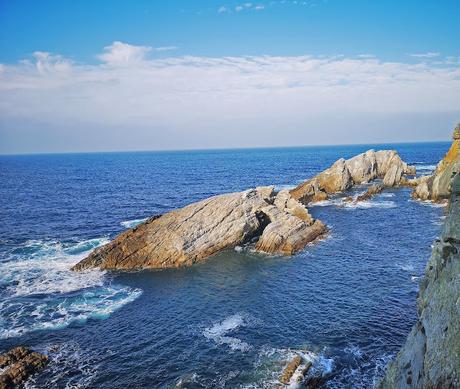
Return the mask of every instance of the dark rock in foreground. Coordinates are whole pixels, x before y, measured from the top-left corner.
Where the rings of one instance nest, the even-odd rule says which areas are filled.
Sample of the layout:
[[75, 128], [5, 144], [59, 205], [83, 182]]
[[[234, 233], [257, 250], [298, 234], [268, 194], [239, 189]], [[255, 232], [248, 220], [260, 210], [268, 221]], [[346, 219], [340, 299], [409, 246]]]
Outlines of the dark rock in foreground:
[[432, 254], [425, 270], [425, 275], [420, 284], [420, 290], [418, 298], [418, 319], [401, 350], [394, 361], [389, 364], [385, 377], [378, 387], [382, 389], [405, 388], [460, 388], [460, 174], [456, 174], [452, 184], [452, 193], [447, 218], [440, 239], [434, 243]]
[[48, 357], [42, 354], [32, 351], [25, 347], [17, 347], [4, 354], [0, 354], [0, 389], [7, 389], [16, 387], [28, 379], [28, 377], [41, 370], [48, 364]]

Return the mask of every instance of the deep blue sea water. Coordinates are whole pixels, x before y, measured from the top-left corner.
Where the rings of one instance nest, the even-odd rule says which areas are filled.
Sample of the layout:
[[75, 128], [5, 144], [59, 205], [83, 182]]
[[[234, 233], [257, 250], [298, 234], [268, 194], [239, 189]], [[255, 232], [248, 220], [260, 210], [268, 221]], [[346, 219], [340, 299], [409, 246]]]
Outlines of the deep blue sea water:
[[289, 258], [264, 256], [245, 251], [227, 250], [202, 263], [186, 269], [130, 273], [70, 272], [69, 268], [91, 250], [144, 218], [220, 193], [238, 191], [261, 185], [276, 184], [278, 188], [293, 186], [326, 168], [340, 157], [349, 157], [369, 149], [397, 149], [405, 161], [417, 166], [421, 175], [429, 173], [447, 150], [448, 143], [201, 151], [0, 156], [0, 351], [24, 344], [46, 352], [55, 345], [49, 369], [29, 382], [27, 387], [88, 387], [95, 388], [162, 387], [269, 387], [277, 379], [287, 358], [297, 350], [311, 350], [320, 356], [322, 365], [330, 372], [326, 388], [370, 388], [382, 374], [384, 367], [404, 341], [416, 318], [415, 308], [418, 282], [430, 253], [430, 245], [441, 230], [443, 208], [411, 200], [409, 189], [390, 190], [359, 206], [344, 207], [334, 200], [311, 207], [310, 212], [329, 226], [331, 232], [328, 238]]

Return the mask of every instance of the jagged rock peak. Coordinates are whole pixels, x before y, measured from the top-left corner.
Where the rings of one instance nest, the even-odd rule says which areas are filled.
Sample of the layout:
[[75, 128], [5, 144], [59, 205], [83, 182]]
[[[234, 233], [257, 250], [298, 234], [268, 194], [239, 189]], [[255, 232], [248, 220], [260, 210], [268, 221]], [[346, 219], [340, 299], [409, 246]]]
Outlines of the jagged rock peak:
[[415, 168], [410, 166], [402, 160], [397, 152], [393, 150], [382, 150], [376, 151], [372, 149], [346, 160], [342, 158], [338, 160], [330, 167], [317, 175], [311, 179], [306, 181], [290, 191], [292, 196], [305, 204], [319, 200], [324, 200], [328, 194], [342, 192], [357, 184], [361, 184], [370, 182], [378, 178], [382, 178], [385, 186], [395, 186], [400, 185], [403, 175], [415, 175]]

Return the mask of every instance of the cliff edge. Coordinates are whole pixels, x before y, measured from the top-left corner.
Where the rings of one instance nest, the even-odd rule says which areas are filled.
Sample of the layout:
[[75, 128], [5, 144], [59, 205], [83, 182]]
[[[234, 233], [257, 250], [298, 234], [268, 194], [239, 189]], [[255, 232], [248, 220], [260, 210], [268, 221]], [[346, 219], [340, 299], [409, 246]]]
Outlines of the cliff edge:
[[385, 377], [378, 385], [379, 389], [400, 388], [444, 388], [460, 388], [460, 173], [457, 173], [452, 182], [452, 193], [446, 221], [440, 238], [434, 243], [431, 257], [427, 264], [424, 277], [420, 284], [420, 289], [417, 302], [418, 310], [418, 320], [412, 329], [404, 345], [393, 362], [389, 364]]
[[452, 178], [454, 174], [460, 171], [460, 122], [455, 128], [453, 132], [453, 140], [450, 148], [444, 158], [440, 161], [432, 175], [421, 177], [416, 180], [416, 186], [412, 194], [412, 198], [423, 200], [441, 201], [449, 198], [451, 193], [450, 188]]

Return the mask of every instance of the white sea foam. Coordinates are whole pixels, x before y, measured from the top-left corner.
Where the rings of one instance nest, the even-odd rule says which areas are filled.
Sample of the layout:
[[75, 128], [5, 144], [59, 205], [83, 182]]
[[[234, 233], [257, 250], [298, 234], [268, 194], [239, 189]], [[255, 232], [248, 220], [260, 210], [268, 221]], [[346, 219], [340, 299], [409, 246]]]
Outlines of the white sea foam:
[[246, 315], [240, 314], [236, 314], [226, 318], [223, 320], [214, 324], [203, 331], [203, 335], [208, 339], [213, 341], [219, 345], [227, 345], [231, 350], [244, 352], [250, 350], [251, 346], [247, 343], [235, 337], [229, 336], [227, 335], [243, 327], [250, 325], [250, 319]]
[[404, 264], [399, 263], [398, 265], [397, 263], [398, 268], [399, 268], [404, 271], [413, 272], [415, 270], [414, 265], [410, 263], [406, 263]]
[[288, 190], [294, 189], [297, 185], [282, 184], [280, 185], [275, 185], [275, 191]]
[[[349, 210], [358, 209], [381, 208], [387, 209], [392, 208], [396, 208], [397, 204], [393, 201], [389, 200], [383, 200], [373, 199], [364, 201], [352, 202], [347, 202], [343, 201], [343, 198], [333, 199], [320, 201], [310, 204], [309, 207], [320, 207], [333, 206], [342, 207]], [[388, 194], [391, 196], [381, 196], [384, 197], [393, 197], [393, 194]]]
[[363, 354], [363, 352], [358, 346], [354, 345], [350, 345], [344, 349], [345, 352], [351, 354], [355, 357], [358, 358], [362, 358]]
[[432, 165], [416, 165], [416, 170], [419, 171], [434, 171], [436, 169], [436, 165], [430, 164]]
[[379, 208], [388, 209], [397, 207], [396, 203], [393, 201], [382, 200], [382, 201], [373, 200], [370, 200], [366, 201], [352, 202], [348, 203], [348, 202], [343, 203], [343, 207], [346, 209], [360, 209]]
[[120, 224], [124, 227], [130, 229], [128, 228], [133, 228], [149, 219], [147, 218], [143, 218], [141, 219], [136, 219], [124, 221], [123, 220]]
[[117, 309], [141, 295], [141, 290], [112, 285], [110, 277], [102, 271], [92, 270], [81, 272], [73, 272], [69, 269], [88, 254], [90, 250], [108, 242], [108, 238], [101, 238], [67, 243], [56, 241], [29, 241], [11, 251], [10, 255], [1, 264], [0, 329], [0, 338], [16, 337], [33, 330], [62, 328], [73, 322], [83, 322], [90, 318], [104, 318]]
[[379, 194], [376, 196], [383, 198], [390, 198], [395, 197], [395, 194], [390, 192], [384, 192]]
[[422, 201], [420, 200], [413, 200], [420, 204], [426, 206], [428, 206], [436, 208], [442, 208], [446, 207], [448, 203], [446, 202], [437, 203], [429, 200]]
[[[36, 350], [49, 355], [49, 363], [47, 366], [47, 375], [32, 376], [23, 386], [27, 389], [33, 389], [45, 387], [50, 388], [64, 387], [67, 388], [90, 388], [99, 371], [99, 359], [94, 355], [86, 350], [82, 349], [78, 343], [74, 341], [58, 344], [48, 344]], [[109, 355], [112, 352], [108, 351]]]

